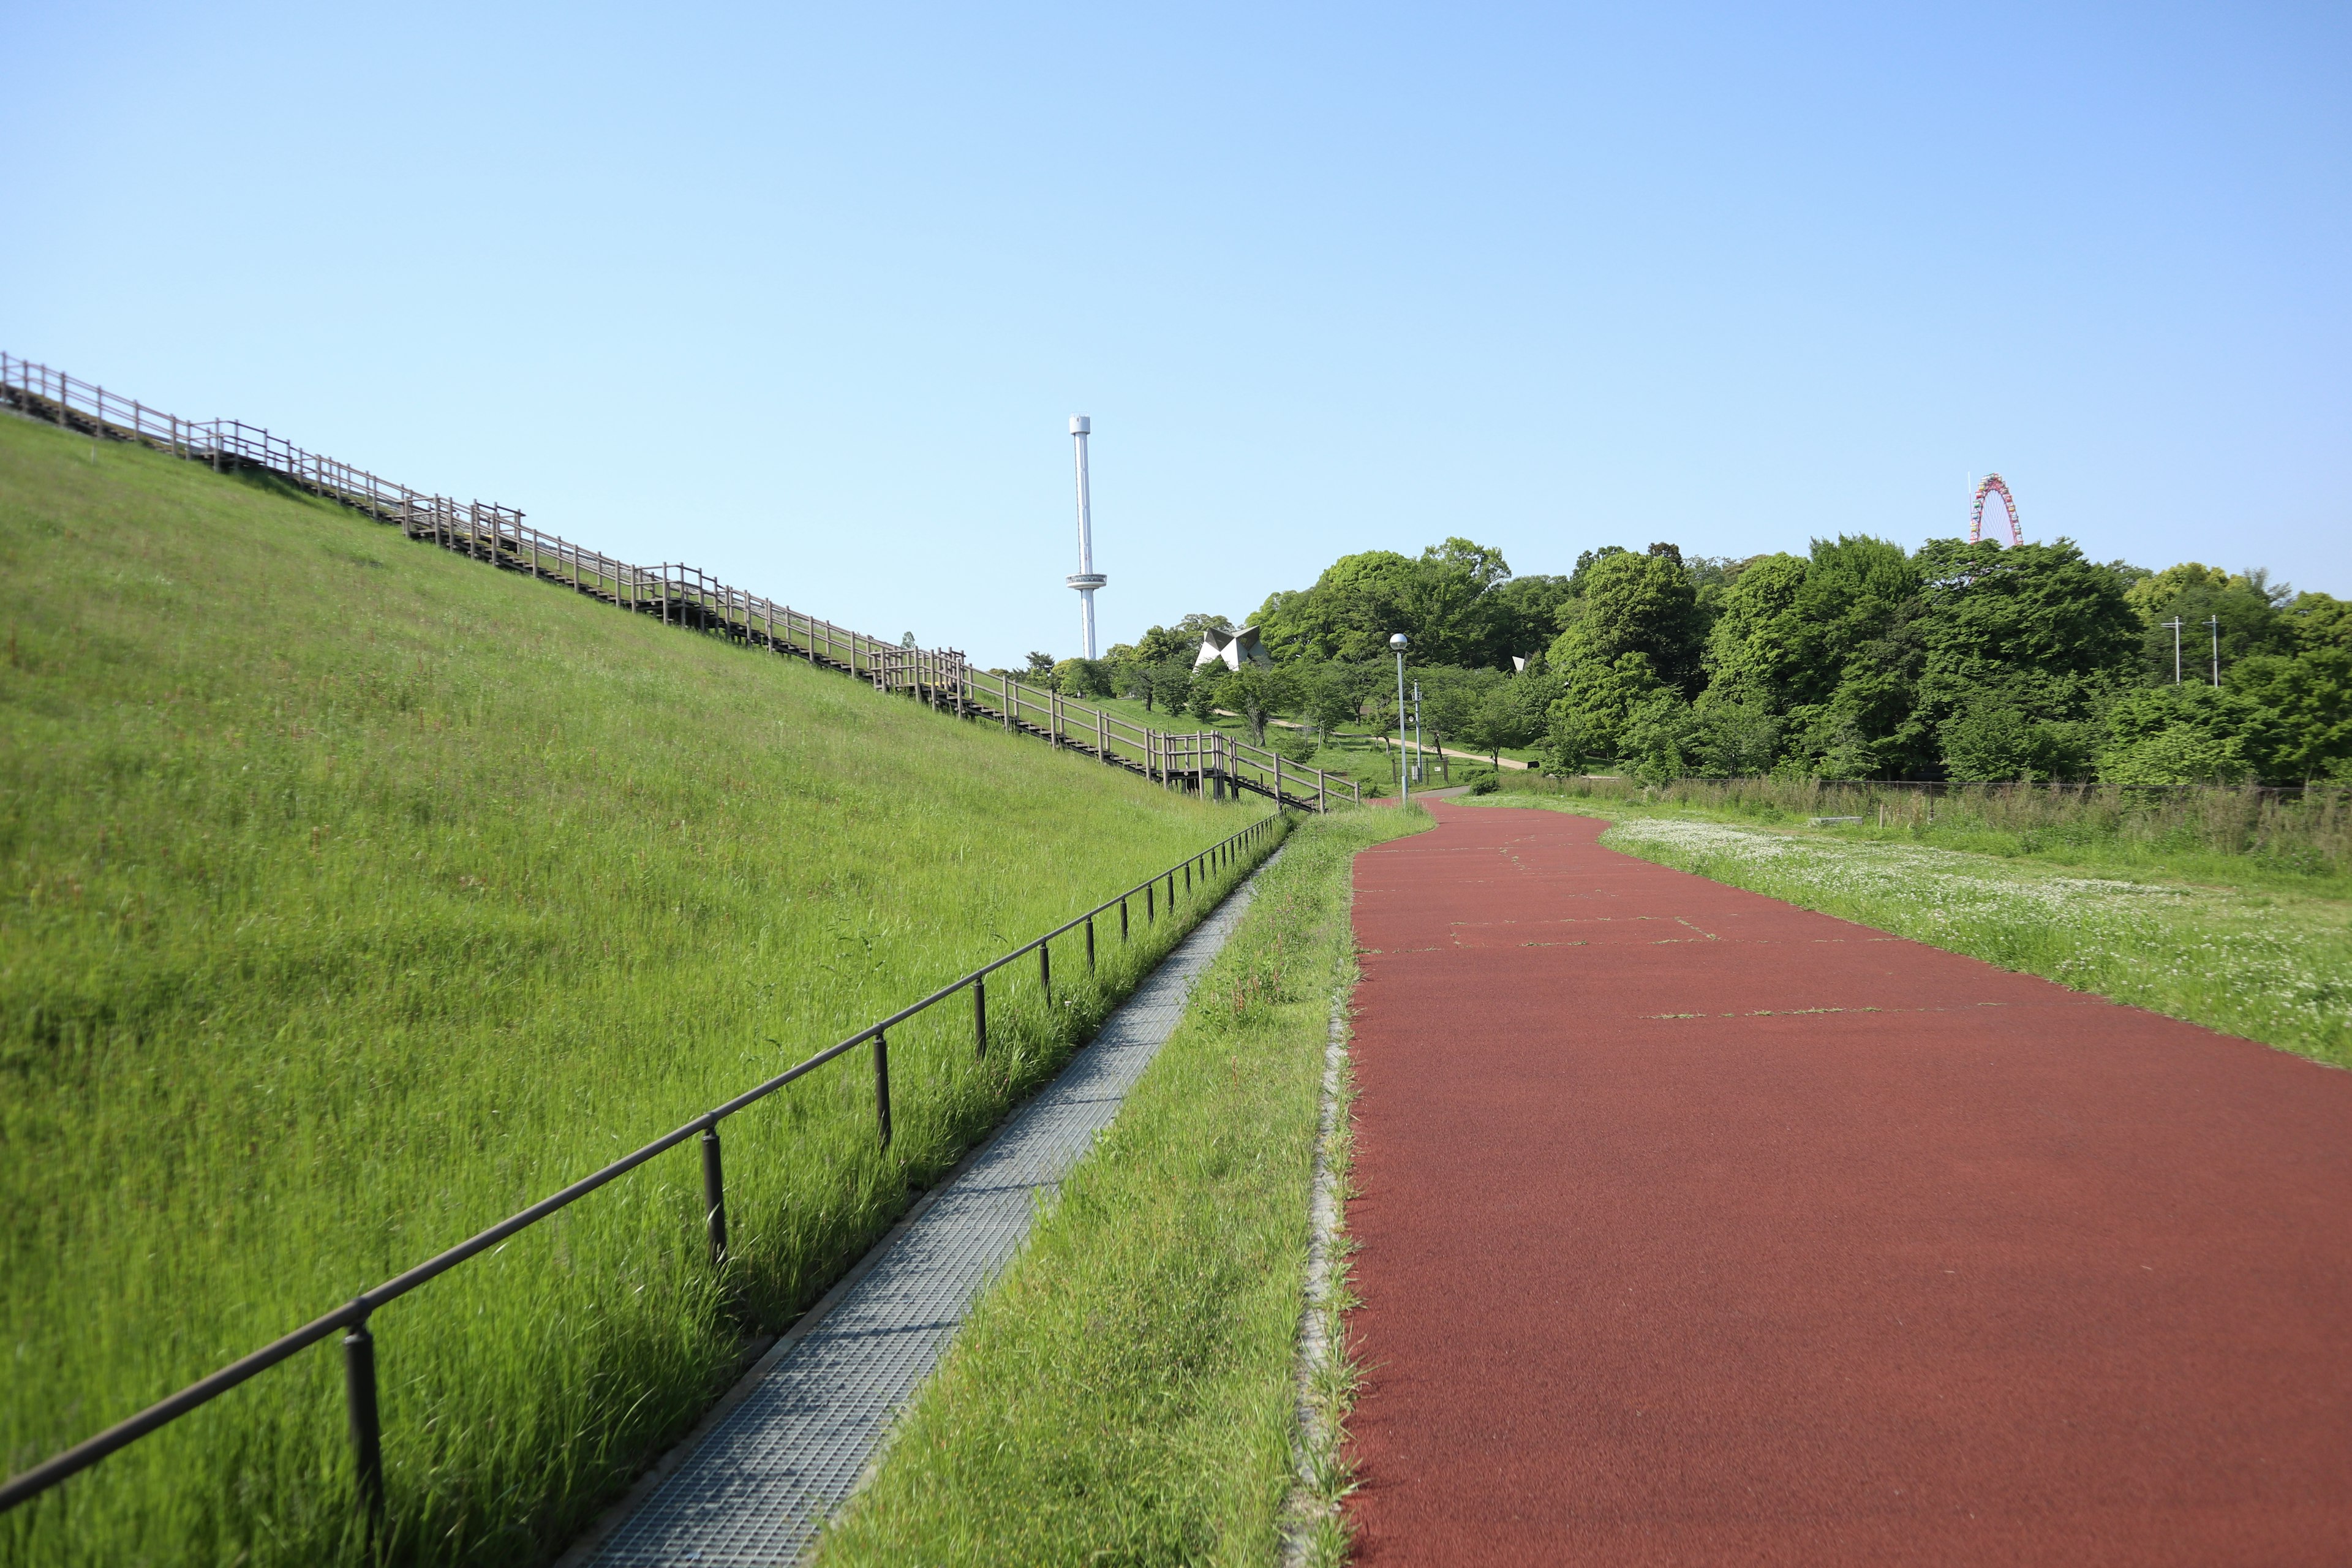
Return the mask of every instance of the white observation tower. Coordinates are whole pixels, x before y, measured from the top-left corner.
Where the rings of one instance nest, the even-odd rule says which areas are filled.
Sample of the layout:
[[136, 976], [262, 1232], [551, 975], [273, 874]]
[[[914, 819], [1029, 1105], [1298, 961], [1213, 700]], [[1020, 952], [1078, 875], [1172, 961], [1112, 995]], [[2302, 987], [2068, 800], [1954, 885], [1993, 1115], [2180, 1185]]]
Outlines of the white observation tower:
[[1066, 585], [1077, 591], [1081, 600], [1082, 657], [1091, 661], [1097, 658], [1094, 593], [1107, 584], [1107, 577], [1095, 570], [1092, 557], [1087, 446], [1091, 420], [1086, 415], [1073, 416], [1069, 423], [1075, 448], [1076, 502], [1079, 552], [1079, 572], [1066, 578]]

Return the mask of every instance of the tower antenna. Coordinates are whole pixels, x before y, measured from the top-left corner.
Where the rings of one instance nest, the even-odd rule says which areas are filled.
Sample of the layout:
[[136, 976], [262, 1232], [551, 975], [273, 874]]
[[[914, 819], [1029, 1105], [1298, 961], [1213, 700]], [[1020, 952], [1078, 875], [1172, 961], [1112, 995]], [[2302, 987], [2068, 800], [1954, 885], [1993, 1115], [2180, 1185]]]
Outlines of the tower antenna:
[[1079, 572], [1066, 578], [1066, 585], [1077, 591], [1081, 601], [1082, 657], [1090, 661], [1097, 658], [1094, 593], [1107, 584], [1107, 576], [1095, 571], [1092, 558], [1088, 459], [1089, 416], [1079, 414], [1070, 418], [1069, 426], [1075, 450], [1076, 509], [1079, 549]]

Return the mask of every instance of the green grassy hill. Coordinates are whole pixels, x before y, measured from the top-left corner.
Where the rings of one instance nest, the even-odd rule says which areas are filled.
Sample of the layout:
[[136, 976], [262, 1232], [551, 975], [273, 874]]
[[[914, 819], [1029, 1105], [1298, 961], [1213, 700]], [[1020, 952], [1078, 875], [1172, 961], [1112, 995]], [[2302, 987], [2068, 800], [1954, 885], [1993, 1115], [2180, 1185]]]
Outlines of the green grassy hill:
[[[0, 567], [10, 588], [0, 692], [0, 1314], [7, 1348], [0, 1460], [19, 1470], [1240, 826], [1253, 808], [1213, 805], [775, 656], [736, 648], [469, 563], [279, 486], [0, 418]], [[733, 1373], [747, 1335], [781, 1326], [1066, 1052], [1179, 923], [1164, 921], [1088, 984], [1076, 949], [1062, 953], [1050, 1010], [1027, 970], [991, 996], [992, 1052], [975, 1065], [961, 1006], [893, 1035], [897, 1144], [877, 1154], [863, 1058], [824, 1070], [726, 1127], [735, 1259], [719, 1279], [704, 1258], [695, 1155], [685, 1148], [375, 1315], [397, 1561], [539, 1563]], [[289, 1564], [355, 1560], [338, 1357], [311, 1351], [0, 1521], [0, 1563]]]

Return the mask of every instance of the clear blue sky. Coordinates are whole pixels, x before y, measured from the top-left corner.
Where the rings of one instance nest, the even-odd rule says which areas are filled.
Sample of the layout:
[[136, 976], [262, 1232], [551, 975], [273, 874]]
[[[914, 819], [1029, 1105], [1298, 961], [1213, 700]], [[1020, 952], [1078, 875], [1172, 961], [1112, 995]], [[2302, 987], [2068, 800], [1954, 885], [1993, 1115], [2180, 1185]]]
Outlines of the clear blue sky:
[[2052, 7], [1339, 6], [647, 8], [253, 5], [11, 6], [0, 343], [190, 416], [238, 416], [418, 486], [520, 506], [545, 525], [643, 562], [678, 558], [863, 629], [962, 646], [991, 664], [1076, 645], [1067, 416], [1091, 414], [1105, 641], [1199, 608], [1240, 615], [1344, 552], [1466, 536], [1500, 547], [1518, 572], [1562, 571], [1600, 542], [1743, 556], [1847, 531], [1903, 542], [1964, 532], [1969, 475], [2008, 475], [2032, 537], [2071, 534], [2097, 558], [2266, 566], [2297, 584], [2352, 596], [2352, 13], [2341, 5]]

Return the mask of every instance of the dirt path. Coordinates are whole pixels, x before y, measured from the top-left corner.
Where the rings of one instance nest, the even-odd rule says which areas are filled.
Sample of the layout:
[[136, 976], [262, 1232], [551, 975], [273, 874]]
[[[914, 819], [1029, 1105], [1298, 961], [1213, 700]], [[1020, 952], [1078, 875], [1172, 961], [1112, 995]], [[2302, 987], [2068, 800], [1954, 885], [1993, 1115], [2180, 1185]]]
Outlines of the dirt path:
[[1848, 1563], [2289, 1564], [2352, 1563], [2352, 1075], [1601, 849], [1592, 818], [1436, 804], [1437, 829], [1363, 852], [1355, 868], [1364, 981], [1358, 995], [1355, 1348], [1374, 1368], [1351, 1425], [1364, 1484], [1351, 1505], [1365, 1563]]

